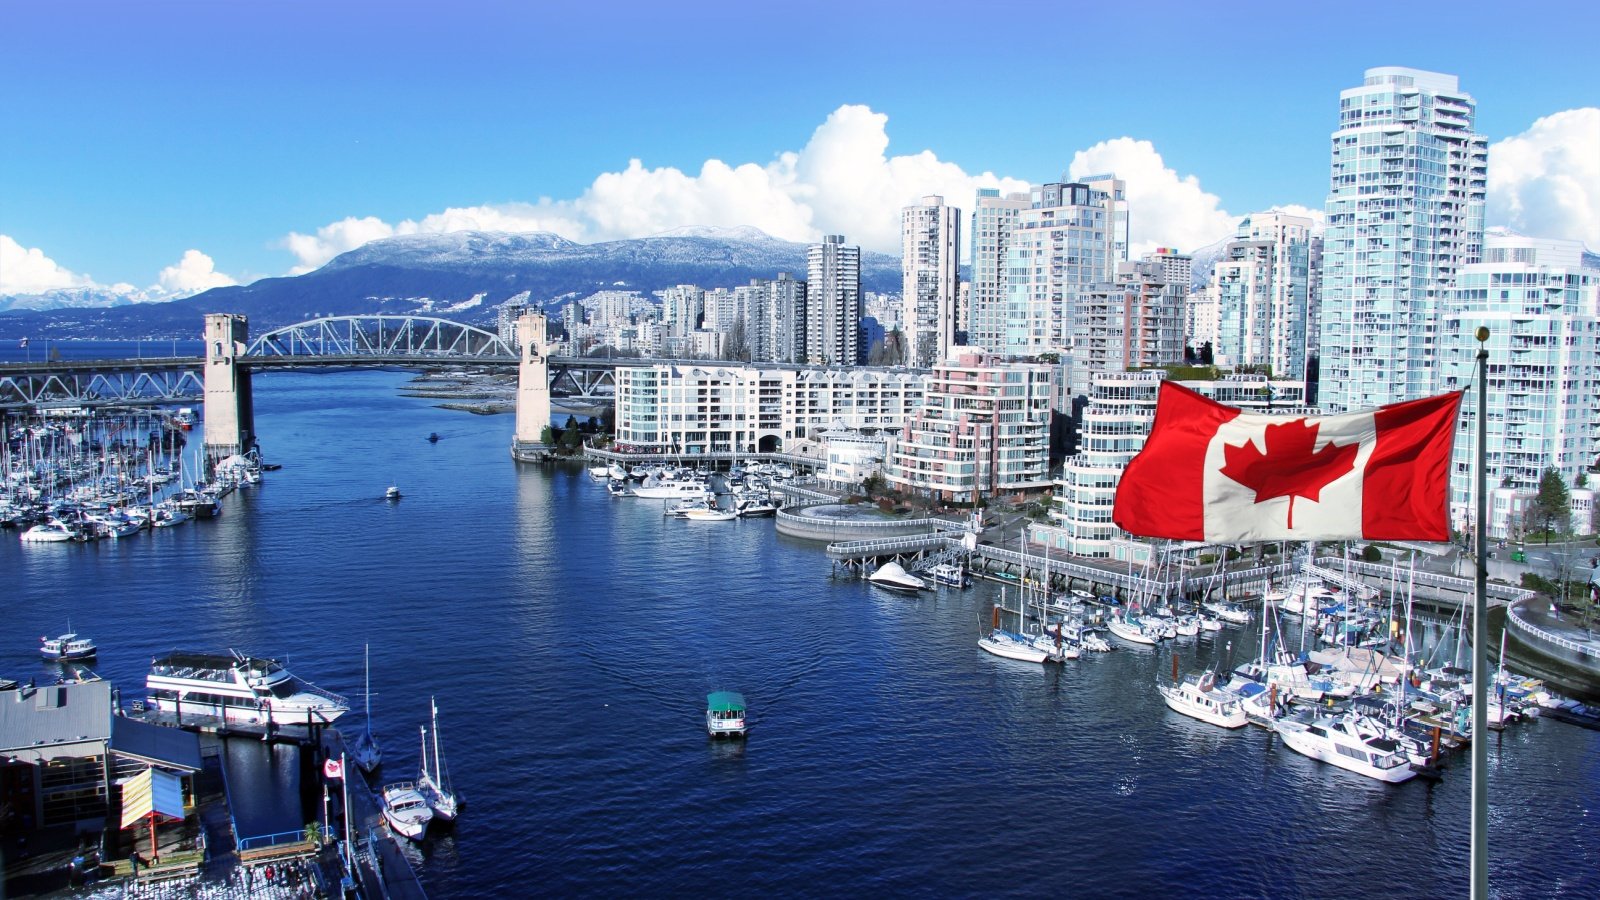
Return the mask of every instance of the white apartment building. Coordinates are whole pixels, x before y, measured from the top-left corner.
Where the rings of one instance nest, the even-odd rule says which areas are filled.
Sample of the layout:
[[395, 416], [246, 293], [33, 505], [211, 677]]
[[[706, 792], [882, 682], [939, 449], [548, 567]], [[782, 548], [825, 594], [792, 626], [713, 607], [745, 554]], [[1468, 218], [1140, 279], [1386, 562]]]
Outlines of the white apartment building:
[[1277, 378], [1305, 379], [1314, 289], [1320, 277], [1321, 237], [1311, 219], [1271, 210], [1246, 216], [1238, 227], [1235, 240], [1224, 246], [1222, 258], [1216, 262], [1202, 302], [1215, 311], [1216, 329], [1212, 338], [1215, 364], [1223, 368], [1267, 369]]
[[996, 357], [973, 350], [961, 352], [934, 366], [921, 405], [913, 411], [900, 436], [889, 441], [886, 479], [896, 489], [951, 502], [970, 503], [1002, 493], [1039, 491], [1049, 486], [1049, 439], [1053, 368], [1047, 365], [1001, 362]]
[[1399, 67], [1368, 68], [1363, 85], [1341, 91], [1339, 127], [1332, 135], [1331, 183], [1326, 206], [1323, 288], [1320, 329], [1320, 405], [1328, 411], [1345, 411], [1424, 397], [1432, 391], [1440, 299], [1460, 268], [1481, 259], [1487, 162], [1486, 138], [1474, 131], [1475, 104], [1471, 96], [1460, 90], [1456, 76]]
[[795, 440], [816, 439], [826, 429], [840, 426], [870, 434], [899, 431], [911, 409], [921, 403], [926, 374], [883, 370], [795, 367], [705, 366], [685, 363], [675, 365], [619, 366], [616, 371], [616, 441], [625, 448], [693, 454], [712, 452], [774, 452], [790, 446]]
[[943, 196], [924, 196], [919, 204], [902, 209], [902, 320], [905, 324], [906, 345], [909, 351], [907, 364], [917, 368], [926, 368], [947, 357], [956, 340], [959, 321], [960, 209], [945, 205]]
[[1182, 363], [1185, 343], [1185, 299], [1189, 288], [1191, 257], [1163, 249], [1145, 256], [1141, 261], [1118, 263], [1114, 282], [1100, 284], [1083, 293], [1074, 327], [1075, 335], [1070, 374], [1074, 394], [1086, 394], [1093, 374]]
[[826, 235], [821, 243], [808, 247], [808, 281], [806, 311], [806, 347], [807, 361], [815, 364], [852, 366], [858, 364], [861, 351], [858, 334], [861, 315], [860, 248], [845, 245], [843, 235]]
[[1108, 178], [1094, 183], [1053, 183], [1031, 188], [1029, 208], [1020, 211], [1010, 233], [1005, 258], [1006, 283], [1003, 354], [1016, 357], [1033, 357], [1046, 352], [1071, 353], [1075, 324], [1084, 294], [1098, 284], [1110, 281], [1120, 257], [1116, 238], [1121, 223], [1127, 222], [1124, 183]]
[[705, 291], [696, 285], [679, 285], [674, 287], [654, 292], [661, 305], [661, 321], [673, 337], [685, 335], [698, 327], [705, 308]]
[[[1459, 418], [1452, 465], [1452, 522], [1463, 533], [1475, 519], [1473, 468], [1478, 434], [1474, 360], [1479, 345], [1473, 335], [1480, 325], [1490, 329], [1486, 478], [1489, 487], [1534, 497], [1544, 470], [1554, 467], [1572, 488], [1600, 451], [1600, 270], [1582, 268], [1582, 243], [1527, 237], [1496, 229], [1486, 235], [1482, 262], [1465, 265], [1457, 274], [1455, 287], [1446, 294], [1440, 330], [1439, 391], [1471, 387]], [[1489, 526], [1491, 538], [1509, 538], [1522, 527], [1513, 503], [1497, 503]]]
[[[1125, 467], [1142, 448], [1153, 423], [1159, 388], [1167, 372], [1157, 371], [1096, 373], [1091, 380], [1078, 441], [1078, 452], [1067, 459], [1054, 489], [1049, 524], [1035, 524], [1028, 540], [1072, 555], [1144, 562], [1148, 549], [1111, 522], [1116, 488]], [[1216, 381], [1184, 381], [1183, 385], [1226, 404], [1251, 409], [1304, 414], [1304, 382], [1270, 381], [1263, 375], [1232, 375]]]

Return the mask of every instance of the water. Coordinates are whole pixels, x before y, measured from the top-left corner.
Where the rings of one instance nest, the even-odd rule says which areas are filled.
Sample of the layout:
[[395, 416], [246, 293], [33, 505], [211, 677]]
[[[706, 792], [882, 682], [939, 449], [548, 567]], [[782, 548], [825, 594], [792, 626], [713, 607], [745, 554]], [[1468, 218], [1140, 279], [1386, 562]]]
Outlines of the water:
[[[833, 579], [819, 546], [776, 537], [771, 519], [705, 524], [663, 518], [660, 501], [614, 500], [576, 469], [516, 467], [508, 457], [512, 418], [468, 416], [395, 395], [408, 374], [365, 371], [330, 374], [271, 373], [256, 379], [259, 430], [268, 459], [285, 465], [261, 486], [229, 497], [222, 518], [90, 545], [27, 545], [0, 535], [0, 675], [42, 674], [35, 638], [73, 625], [101, 642], [100, 672], [137, 694], [152, 655], [177, 647], [286, 655], [292, 672], [360, 702], [363, 642], [372, 643], [375, 728], [389, 781], [413, 777], [429, 694], [439, 700], [447, 761], [469, 804], [462, 820], [413, 851], [423, 883], [435, 897], [700, 893], [1162, 896], [1458, 896], [1466, 894], [1469, 784], [1463, 759], [1439, 783], [1385, 787], [1294, 755], [1256, 729], [1230, 733], [1166, 712], [1152, 685], [1170, 670], [1169, 650], [1121, 650], [1049, 668], [993, 659], [974, 646], [994, 585], [903, 599], [854, 580]], [[1599, 891], [1600, 734], [1544, 721], [1490, 737], [1494, 887], [1504, 897], [1595, 896]], [[704, 694], [720, 687], [744, 692], [755, 723], [747, 745], [708, 742], [702, 724]], [[1250, 628], [1179, 644], [1184, 669], [1208, 661], [1226, 640], [1253, 647]], [[391, 482], [406, 494], [397, 505], [380, 499]]]

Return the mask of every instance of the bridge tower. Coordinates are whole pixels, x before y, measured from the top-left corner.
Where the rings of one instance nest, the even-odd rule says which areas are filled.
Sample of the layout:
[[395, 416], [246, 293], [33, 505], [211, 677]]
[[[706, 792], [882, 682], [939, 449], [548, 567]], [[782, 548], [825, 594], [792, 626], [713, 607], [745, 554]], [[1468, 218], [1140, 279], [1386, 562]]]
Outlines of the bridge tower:
[[238, 364], [246, 352], [248, 344], [247, 318], [241, 314], [213, 313], [205, 316], [206, 363], [204, 373], [204, 432], [207, 470], [223, 458], [250, 450], [255, 443], [250, 372]]
[[525, 312], [516, 320], [515, 327], [520, 350], [520, 357], [516, 411], [516, 427], [510, 454], [516, 461], [543, 461], [552, 455], [554, 447], [542, 442], [543, 430], [551, 425], [551, 412], [548, 367], [548, 358], [551, 347], [546, 336], [546, 318], [543, 313]]

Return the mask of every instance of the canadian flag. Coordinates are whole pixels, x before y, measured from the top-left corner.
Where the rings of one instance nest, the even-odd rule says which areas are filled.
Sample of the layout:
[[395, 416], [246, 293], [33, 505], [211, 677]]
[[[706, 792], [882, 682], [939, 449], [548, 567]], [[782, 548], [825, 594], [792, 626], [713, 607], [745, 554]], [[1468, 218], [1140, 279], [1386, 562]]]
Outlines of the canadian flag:
[[1449, 541], [1449, 472], [1455, 424], [1461, 397], [1459, 392], [1340, 415], [1299, 417], [1243, 412], [1173, 383], [1161, 384], [1154, 424], [1142, 451], [1128, 464], [1116, 492], [1113, 519], [1118, 526], [1135, 535], [1223, 543], [1245, 543], [1273, 540], [1340, 540], [1345, 539]]
[[333, 780], [343, 779], [343, 765], [342, 760], [331, 758], [325, 761], [324, 768], [324, 773], [326, 779]]

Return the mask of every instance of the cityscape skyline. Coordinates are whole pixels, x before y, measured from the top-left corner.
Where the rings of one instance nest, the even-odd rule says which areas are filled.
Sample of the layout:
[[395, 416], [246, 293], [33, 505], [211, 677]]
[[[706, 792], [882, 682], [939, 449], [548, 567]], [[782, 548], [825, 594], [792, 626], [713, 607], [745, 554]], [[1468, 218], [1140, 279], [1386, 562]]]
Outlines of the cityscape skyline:
[[[1021, 61], [1001, 74], [908, 79], [897, 62], [969, 10], [935, 3], [928, 22], [898, 16], [899, 41], [872, 43], [889, 16], [876, 10], [829, 50], [871, 49], [858, 66], [808, 79], [776, 80], [778, 63], [734, 38], [770, 25], [801, 47], [820, 24], [785, 20], [769, 11], [742, 11], [737, 21], [630, 6], [626, 23], [608, 30], [605, 52], [562, 45], [504, 58], [494, 52], [547, 31], [590, 27], [607, 11], [505, 10], [468, 5], [462, 18], [442, 23], [420, 6], [386, 18], [359, 3], [319, 12], [315, 30], [293, 14], [310, 8], [293, 2], [268, 9], [212, 9], [203, 4], [165, 3], [131, 9], [90, 3], [68, 10], [15, 10], [16, 48], [0, 66], [13, 90], [13, 139], [0, 154], [0, 294], [117, 283], [182, 291], [314, 268], [338, 252], [387, 234], [456, 229], [553, 230], [578, 241], [640, 236], [686, 225], [751, 225], [788, 240], [811, 241], [837, 231], [868, 250], [897, 250], [901, 209], [932, 193], [968, 211], [980, 186], [1007, 193], [1066, 177], [1113, 172], [1128, 183], [1133, 257], [1157, 245], [1187, 250], [1227, 237], [1245, 214], [1281, 205], [1320, 213], [1327, 190], [1327, 140], [1338, 123], [1323, 100], [1371, 66], [1402, 65], [1455, 74], [1480, 105], [1478, 128], [1491, 146], [1486, 223], [1600, 247], [1600, 108], [1592, 107], [1593, 77], [1566, 53], [1530, 59], [1485, 51], [1557, 17], [1577, 28], [1596, 14], [1577, 6], [1552, 8], [1539, 23], [1478, 14], [1496, 27], [1441, 47], [1414, 48], [1404, 34], [1366, 34], [1357, 52], [1295, 46], [1288, 37], [1313, 31], [1331, 14], [1303, 11], [1254, 34], [1262, 75], [1221, 75], [1234, 64], [1204, 55], [1122, 71], [1114, 89], [1084, 90], [1081, 78], [1039, 85]], [[1156, 16], [1138, 32], [1142, 40], [1198, 43], [1228, 32], [1250, 13], [1145, 3]], [[379, 62], [467, 32], [476, 40], [472, 72], [393, 70]], [[952, 126], [945, 102], [983, 95], [1006, 132]], [[45, 57], [49, 36], [71, 26], [73, 67]], [[1163, 76], [1177, 86], [1207, 84], [1203, 100], [1177, 103], [1155, 86]], [[693, 65], [638, 51], [671, 45], [718, 62]], [[1113, 51], [1086, 44], [1077, 64], [1088, 70]], [[1113, 24], [1107, 12], [1081, 11], [1073, 25]], [[748, 73], [750, 85], [715, 77], [730, 66]], [[1217, 140], [1242, 127], [1249, 140]], [[791, 69], [816, 50], [780, 61]], [[1036, 11], [1013, 3], [1001, 15]]]

